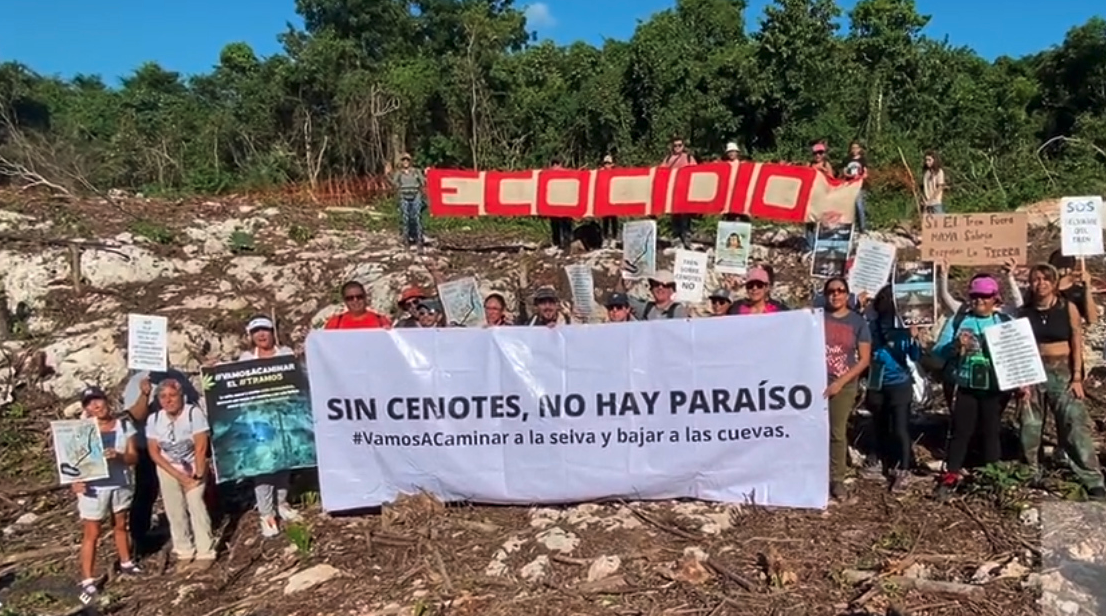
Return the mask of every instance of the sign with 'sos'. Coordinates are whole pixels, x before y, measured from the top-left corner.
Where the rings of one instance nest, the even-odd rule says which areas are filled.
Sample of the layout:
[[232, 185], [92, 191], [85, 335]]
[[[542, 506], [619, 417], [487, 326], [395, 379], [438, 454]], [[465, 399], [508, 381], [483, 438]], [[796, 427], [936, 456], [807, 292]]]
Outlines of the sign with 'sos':
[[824, 323], [821, 311], [794, 311], [746, 319], [696, 319], [535, 328], [314, 331], [307, 337], [307, 357], [323, 508], [331, 511], [377, 506], [401, 494], [426, 490], [445, 500], [509, 504], [575, 502], [606, 498], [664, 499], [682, 497], [794, 507], [825, 507], [828, 496], [828, 417], [825, 399]]
[[1062, 232], [1061, 249], [1063, 255], [1083, 257], [1104, 254], [1102, 221], [1103, 199], [1099, 196], [1065, 197], [1060, 202], [1060, 216]]

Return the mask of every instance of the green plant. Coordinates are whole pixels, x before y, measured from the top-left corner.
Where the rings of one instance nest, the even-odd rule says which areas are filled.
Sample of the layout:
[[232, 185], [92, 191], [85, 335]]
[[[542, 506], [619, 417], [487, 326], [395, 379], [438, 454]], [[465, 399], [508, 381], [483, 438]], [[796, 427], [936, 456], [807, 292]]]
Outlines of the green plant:
[[305, 491], [300, 497], [301, 506], [310, 508], [318, 505], [320, 501], [320, 494], [316, 491]]
[[256, 249], [256, 242], [253, 234], [242, 230], [236, 230], [230, 235], [229, 244], [231, 252], [235, 254], [240, 254], [254, 252]]
[[295, 242], [302, 245], [311, 241], [315, 236], [314, 230], [303, 225], [293, 224], [288, 228], [288, 238]]
[[313, 540], [310, 529], [305, 524], [290, 524], [285, 529], [285, 533], [289, 540], [296, 548], [299, 553], [304, 554], [309, 554], [313, 545]]
[[131, 222], [130, 229], [131, 233], [137, 236], [143, 237], [152, 242], [159, 245], [172, 245], [175, 241], [175, 236], [172, 230], [161, 224], [141, 219]]
[[1020, 511], [1027, 497], [1026, 489], [1034, 477], [1034, 471], [1027, 465], [1015, 462], [999, 462], [986, 465], [974, 473], [966, 486], [969, 493], [987, 497], [993, 499], [997, 506], [1005, 510]]

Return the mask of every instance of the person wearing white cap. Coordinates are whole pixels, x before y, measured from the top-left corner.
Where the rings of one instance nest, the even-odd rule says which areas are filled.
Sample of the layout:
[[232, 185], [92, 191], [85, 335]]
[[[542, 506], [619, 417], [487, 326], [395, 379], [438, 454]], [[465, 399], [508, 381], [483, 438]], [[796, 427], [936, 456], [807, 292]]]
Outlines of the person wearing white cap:
[[[290, 474], [287, 470], [252, 478], [263, 537], [274, 537], [279, 534], [277, 515], [282, 521], [291, 522], [300, 520], [300, 515], [287, 503]], [[248, 321], [246, 329], [252, 348], [241, 353], [237, 361], [246, 361], [281, 356], [294, 356], [294, 351], [290, 347], [278, 345], [273, 320], [266, 315], [256, 315]]]
[[[635, 319], [641, 321], [665, 319], [681, 319], [690, 317], [689, 312], [686, 306], [673, 300], [676, 290], [676, 284], [673, 274], [666, 270], [659, 270], [649, 277], [648, 281], [653, 300], [649, 302], [633, 296], [627, 296]], [[624, 291], [624, 283], [620, 278], [617, 284], [617, 290]]]

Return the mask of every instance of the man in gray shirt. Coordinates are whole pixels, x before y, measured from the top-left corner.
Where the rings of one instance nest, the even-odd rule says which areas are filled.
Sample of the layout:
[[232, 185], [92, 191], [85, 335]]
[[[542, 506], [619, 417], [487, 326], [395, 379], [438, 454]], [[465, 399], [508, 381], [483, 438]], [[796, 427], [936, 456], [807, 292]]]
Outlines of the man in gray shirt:
[[653, 301], [646, 301], [632, 296], [628, 297], [635, 319], [640, 321], [667, 319], [679, 319], [688, 318], [689, 314], [686, 306], [673, 300], [676, 290], [676, 284], [673, 274], [666, 270], [660, 270], [648, 278], [650, 290], [653, 297]]
[[426, 179], [424, 174], [421, 170], [413, 168], [411, 164], [411, 157], [407, 154], [403, 154], [401, 158], [401, 168], [391, 175], [391, 183], [399, 192], [399, 206], [403, 225], [403, 229], [408, 247], [416, 246], [420, 251], [423, 245], [423, 232], [421, 218], [423, 206], [423, 193], [426, 187]]

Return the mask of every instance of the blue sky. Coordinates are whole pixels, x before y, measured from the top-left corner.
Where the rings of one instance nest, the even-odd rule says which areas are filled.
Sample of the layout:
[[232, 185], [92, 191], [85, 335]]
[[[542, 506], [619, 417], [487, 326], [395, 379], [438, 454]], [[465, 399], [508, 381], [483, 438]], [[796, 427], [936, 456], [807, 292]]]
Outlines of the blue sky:
[[[0, 24], [0, 61], [16, 60], [43, 74], [99, 74], [112, 83], [147, 60], [157, 61], [168, 69], [188, 74], [205, 72], [217, 62], [220, 49], [229, 42], [246, 41], [262, 56], [281, 51], [276, 38], [288, 22], [300, 25], [292, 0], [6, 0]], [[933, 15], [926, 33], [935, 39], [947, 36], [953, 44], [970, 46], [988, 59], [1003, 55], [1018, 56], [1059, 44], [1068, 29], [1089, 19], [1102, 4], [1099, 0], [916, 0], [920, 13]], [[604, 38], [628, 39], [638, 22], [674, 4], [673, 0], [515, 0], [518, 6], [527, 6], [531, 30], [561, 43], [582, 39], [599, 45]], [[755, 30], [767, 0], [750, 0], [746, 18], [750, 28]], [[847, 10], [856, 0], [838, 0], [838, 4]]]

